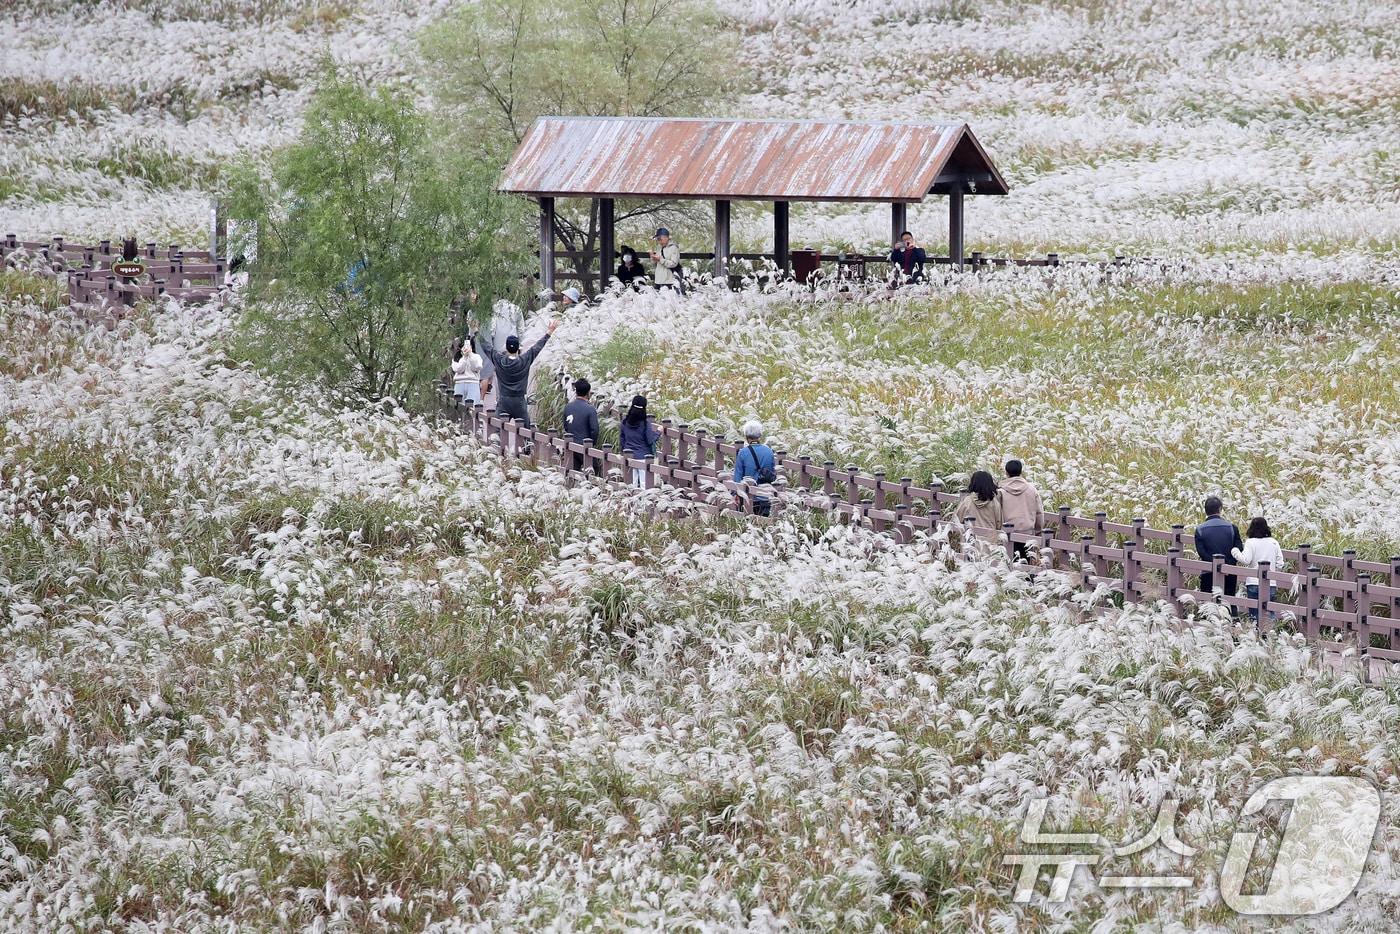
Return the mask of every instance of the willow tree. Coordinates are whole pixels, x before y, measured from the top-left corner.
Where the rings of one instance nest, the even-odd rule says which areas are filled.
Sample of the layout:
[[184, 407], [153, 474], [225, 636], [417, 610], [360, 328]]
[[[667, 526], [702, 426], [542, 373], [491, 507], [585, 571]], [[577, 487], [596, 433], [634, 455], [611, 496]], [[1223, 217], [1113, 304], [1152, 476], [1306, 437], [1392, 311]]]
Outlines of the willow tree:
[[301, 137], [263, 167], [245, 166], [236, 176], [230, 197], [230, 214], [257, 231], [256, 254], [251, 266], [244, 337], [252, 356], [277, 371], [369, 397], [423, 398], [443, 366], [443, 351], [456, 335], [449, 308], [473, 292], [506, 293], [521, 269], [517, 246], [528, 228], [521, 204], [494, 191], [496, 169], [470, 154], [442, 144], [406, 92], [382, 87], [374, 88], [330, 70], [324, 76], [308, 107]]
[[[483, 0], [463, 7], [425, 31], [421, 43], [424, 72], [460, 143], [500, 167], [538, 115], [622, 116], [650, 117], [705, 114], [724, 111], [746, 80], [734, 30], [726, 27], [707, 0]], [[562, 203], [557, 220], [558, 235], [566, 248], [596, 255], [599, 227], [597, 203]], [[656, 214], [668, 206], [659, 202], [631, 202], [619, 205], [617, 220]]]

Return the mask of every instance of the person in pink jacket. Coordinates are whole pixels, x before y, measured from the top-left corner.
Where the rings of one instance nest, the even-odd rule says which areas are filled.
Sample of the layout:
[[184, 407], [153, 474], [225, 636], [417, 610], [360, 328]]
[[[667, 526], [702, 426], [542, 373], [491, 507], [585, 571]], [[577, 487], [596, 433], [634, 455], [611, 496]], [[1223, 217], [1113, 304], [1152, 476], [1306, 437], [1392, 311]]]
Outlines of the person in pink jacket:
[[[1033, 533], [1039, 531], [1041, 524], [1042, 503], [1039, 491], [1022, 476], [1023, 466], [1019, 459], [1011, 459], [1006, 462], [1004, 470], [1007, 477], [1000, 485], [1003, 521], [1012, 523], [1013, 531], [1020, 533]], [[1014, 547], [1018, 558], [1027, 560], [1029, 542], [1016, 542]]]

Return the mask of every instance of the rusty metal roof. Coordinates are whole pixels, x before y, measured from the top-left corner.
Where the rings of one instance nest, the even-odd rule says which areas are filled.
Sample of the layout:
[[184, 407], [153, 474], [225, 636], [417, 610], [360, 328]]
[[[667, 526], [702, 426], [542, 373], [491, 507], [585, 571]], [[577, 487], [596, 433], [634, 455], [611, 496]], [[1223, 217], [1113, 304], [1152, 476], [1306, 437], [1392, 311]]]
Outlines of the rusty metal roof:
[[1007, 185], [966, 124], [889, 123], [645, 118], [540, 117], [531, 126], [502, 175], [499, 190], [539, 197], [694, 198], [729, 200], [921, 202], [927, 194], [959, 189], [978, 194], [1007, 194]]

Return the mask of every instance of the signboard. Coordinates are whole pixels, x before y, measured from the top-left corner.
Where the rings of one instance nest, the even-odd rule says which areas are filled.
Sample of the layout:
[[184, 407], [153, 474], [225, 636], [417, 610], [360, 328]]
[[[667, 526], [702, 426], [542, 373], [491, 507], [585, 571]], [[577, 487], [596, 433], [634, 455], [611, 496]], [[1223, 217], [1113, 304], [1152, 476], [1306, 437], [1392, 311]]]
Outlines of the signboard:
[[121, 277], [130, 279], [140, 277], [145, 271], [145, 264], [139, 260], [133, 259], [124, 259], [113, 262], [111, 269], [114, 275]]

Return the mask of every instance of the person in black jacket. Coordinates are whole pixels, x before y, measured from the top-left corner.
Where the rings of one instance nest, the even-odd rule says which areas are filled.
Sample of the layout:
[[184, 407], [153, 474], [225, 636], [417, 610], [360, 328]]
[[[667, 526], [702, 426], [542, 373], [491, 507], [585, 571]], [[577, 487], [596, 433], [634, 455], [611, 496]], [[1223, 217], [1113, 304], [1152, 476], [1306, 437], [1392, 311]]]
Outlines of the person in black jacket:
[[[1238, 527], [1222, 518], [1223, 502], [1218, 496], [1209, 496], [1203, 504], [1207, 519], [1196, 526], [1194, 536], [1195, 550], [1202, 561], [1212, 561], [1215, 556], [1223, 556], [1226, 566], [1233, 566], [1232, 549], [1243, 549], [1243, 544]], [[1224, 574], [1223, 591], [1226, 596], [1235, 596], [1237, 592], [1238, 576], [1231, 574]], [[1200, 577], [1200, 590], [1207, 593], [1213, 592], [1213, 572], [1203, 572]], [[1232, 616], [1237, 615], [1237, 608], [1231, 604], [1230, 611]]]
[[922, 281], [924, 277], [924, 265], [926, 261], [926, 254], [923, 248], [918, 247], [911, 232], [906, 230], [901, 233], [899, 241], [890, 253], [889, 260], [900, 272], [900, 281], [904, 283], [913, 283]]
[[519, 337], [512, 334], [506, 340], [505, 353], [499, 353], [488, 343], [482, 343], [482, 351], [493, 364], [497, 388], [496, 414], [504, 418], [518, 418], [523, 420], [527, 428], [533, 427], [528, 412], [526, 398], [530, 369], [534, 361], [559, 324], [556, 320], [550, 320], [547, 332], [529, 349], [521, 354]]
[[616, 277], [623, 285], [636, 289], [642, 285], [647, 275], [646, 269], [637, 257], [634, 250], [630, 246], [622, 245], [620, 253], [620, 260], [616, 272]]
[[[573, 441], [583, 443], [596, 443], [599, 438], [599, 424], [597, 410], [591, 402], [591, 385], [587, 379], [581, 378], [573, 382], [576, 398], [567, 404], [564, 411], [564, 431]], [[574, 470], [582, 470], [584, 462], [584, 454], [575, 452], [574, 457]], [[598, 466], [595, 462], [595, 473]]]

